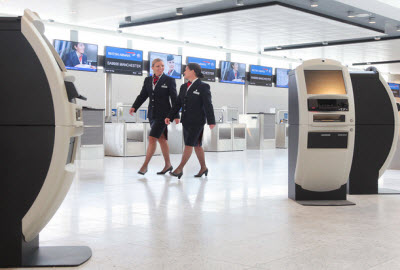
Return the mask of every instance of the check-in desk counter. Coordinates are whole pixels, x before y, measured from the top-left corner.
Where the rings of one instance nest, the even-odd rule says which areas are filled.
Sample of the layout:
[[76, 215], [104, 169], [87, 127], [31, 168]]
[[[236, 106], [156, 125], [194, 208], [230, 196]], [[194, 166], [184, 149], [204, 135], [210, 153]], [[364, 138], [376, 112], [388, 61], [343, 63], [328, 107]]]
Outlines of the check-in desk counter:
[[247, 132], [246, 137], [247, 145], [247, 149], [258, 149], [256, 150], [264, 149], [275, 148], [275, 113], [260, 113], [258, 114], [251, 114], [239, 115], [239, 122], [245, 124]]
[[247, 145], [246, 138], [246, 124], [242, 123], [232, 123], [232, 150], [235, 151], [242, 151], [246, 150], [246, 143]]
[[100, 159], [104, 157], [104, 109], [98, 109], [86, 107], [83, 107], [82, 112], [82, 117], [84, 126], [84, 130], [81, 140], [80, 159], [84, 160], [91, 159]]
[[216, 125], [212, 131], [209, 127], [205, 126], [204, 131], [204, 139], [203, 137], [204, 150], [210, 152], [232, 151], [232, 123], [216, 123]]
[[169, 150], [170, 154], [182, 154], [183, 152], [184, 147], [183, 132], [183, 128], [182, 124], [180, 124], [176, 125], [174, 120], [169, 126], [168, 124], [168, 138]]
[[[130, 105], [122, 105], [117, 108], [117, 123], [106, 123], [105, 128], [105, 155], [110, 156], [119, 156], [123, 157], [136, 156], [145, 156], [148, 143], [148, 136], [150, 132], [150, 124], [146, 120], [146, 115], [145, 110], [140, 110], [131, 117], [129, 114]], [[157, 148], [155, 154], [156, 155], [161, 153], [160, 147], [157, 144]]]

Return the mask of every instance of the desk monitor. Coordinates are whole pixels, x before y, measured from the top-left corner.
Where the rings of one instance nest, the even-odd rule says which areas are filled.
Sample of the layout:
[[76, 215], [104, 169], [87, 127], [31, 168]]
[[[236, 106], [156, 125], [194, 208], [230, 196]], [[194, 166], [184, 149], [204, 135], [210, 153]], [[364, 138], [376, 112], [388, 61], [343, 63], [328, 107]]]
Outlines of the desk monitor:
[[55, 49], [60, 56], [63, 61], [65, 65], [66, 69], [73, 70], [95, 72], [97, 72], [98, 52], [98, 45], [80, 42], [76, 42], [63, 40], [59, 40], [55, 39], [53, 44]]
[[149, 73], [152, 77], [153, 71], [151, 67], [152, 63], [153, 60], [157, 58], [162, 59], [164, 63], [165, 68], [164, 70], [164, 74], [176, 79], [180, 79], [181, 78], [182, 70], [182, 56], [180, 55], [169, 54], [167, 53], [149, 52]]
[[245, 82], [246, 64], [236, 62], [222, 61], [220, 62], [221, 76], [220, 82], [226, 83], [241, 84], [245, 84]]
[[139, 50], [128, 49], [112, 47], [105, 47], [105, 52], [104, 69], [106, 73], [112, 73], [132, 75], [137, 75], [141, 76], [143, 72], [143, 51]]

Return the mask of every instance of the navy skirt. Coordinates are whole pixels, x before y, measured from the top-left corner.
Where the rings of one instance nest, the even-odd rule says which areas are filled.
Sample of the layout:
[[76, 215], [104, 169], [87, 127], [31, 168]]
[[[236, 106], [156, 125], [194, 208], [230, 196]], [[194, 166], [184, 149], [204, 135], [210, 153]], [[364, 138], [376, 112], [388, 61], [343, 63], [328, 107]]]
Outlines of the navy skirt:
[[150, 120], [150, 124], [151, 130], [149, 135], [158, 139], [160, 138], [162, 134], [164, 134], [166, 139], [168, 139], [168, 130], [167, 126], [164, 121], [165, 120]]
[[202, 140], [203, 136], [204, 126], [192, 126], [186, 127], [188, 126], [183, 126], [183, 130], [184, 142], [186, 146], [190, 146], [194, 147], [198, 146], [202, 146]]

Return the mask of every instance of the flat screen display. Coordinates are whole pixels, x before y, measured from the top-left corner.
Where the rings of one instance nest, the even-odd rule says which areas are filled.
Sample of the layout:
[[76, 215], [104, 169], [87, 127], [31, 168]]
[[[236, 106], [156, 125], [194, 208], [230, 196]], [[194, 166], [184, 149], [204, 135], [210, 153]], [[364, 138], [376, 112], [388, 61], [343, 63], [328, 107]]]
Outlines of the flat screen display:
[[222, 61], [220, 62], [221, 76], [220, 82], [238, 84], [245, 84], [245, 82], [246, 64], [236, 62]]
[[289, 77], [288, 75], [290, 71], [290, 69], [288, 69], [276, 68], [275, 71], [276, 77], [276, 81], [275, 86], [281, 88], [288, 88]]
[[98, 46], [94, 44], [61, 40], [54, 40], [54, 47], [57, 52], [64, 63], [67, 69], [71, 70], [88, 71], [93, 72], [97, 72], [98, 56]]
[[250, 65], [249, 80], [249, 85], [267, 86], [271, 87], [272, 85], [272, 67], [261, 66], [255, 65]]
[[148, 74], [153, 75], [153, 71], [151, 67], [151, 64], [154, 59], [159, 58], [163, 60], [165, 68], [164, 70], [164, 74], [176, 79], [180, 79], [181, 78], [182, 68], [182, 57], [181, 55], [177, 55], [164, 53], [153, 52], [149, 52], [149, 64], [150, 62], [149, 69], [150, 69]]
[[215, 82], [216, 73], [215, 75], [216, 69], [216, 60], [201, 58], [191, 57], [187, 57], [187, 63], [195, 63], [199, 64], [202, 70], [203, 75], [204, 73], [204, 78], [201, 80], [208, 81]]
[[143, 51], [139, 50], [128, 49], [112, 47], [107, 46], [105, 49], [105, 53], [104, 66], [105, 72], [110, 73], [124, 74], [131, 75], [142, 75], [143, 67]]
[[340, 70], [304, 70], [306, 85], [308, 94], [321, 94], [323, 95], [346, 94], [346, 90], [342, 71]]
[[391, 88], [392, 91], [394, 96], [396, 97], [400, 97], [400, 84], [394, 83], [388, 83], [390, 88]]

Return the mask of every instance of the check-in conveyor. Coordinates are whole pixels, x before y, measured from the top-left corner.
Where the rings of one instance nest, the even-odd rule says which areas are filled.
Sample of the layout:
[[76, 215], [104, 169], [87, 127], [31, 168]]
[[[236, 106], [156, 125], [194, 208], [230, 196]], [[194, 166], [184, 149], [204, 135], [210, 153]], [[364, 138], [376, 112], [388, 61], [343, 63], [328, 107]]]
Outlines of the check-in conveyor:
[[346, 67], [333, 60], [316, 59], [306, 61], [290, 73], [289, 78], [289, 169], [288, 176], [289, 198], [300, 201], [307, 200], [346, 200], [346, 185], [350, 172], [352, 162], [355, 136], [355, 111], [352, 86], [349, 72]]
[[2, 174], [0, 184], [0, 267], [78, 266], [91, 258], [91, 250], [87, 247], [39, 247], [39, 233], [47, 224], [60, 206], [68, 191], [75, 174], [74, 162], [79, 139], [83, 129], [82, 110], [75, 102], [75, 98], [82, 98], [75, 89], [73, 76], [69, 76], [62, 61], [44, 34], [44, 24], [36, 13], [26, 9], [22, 17], [0, 18], [0, 49], [4, 52], [0, 69], [0, 89], [3, 97], [0, 102], [0, 138], [1, 170]]

